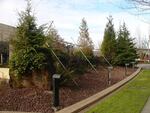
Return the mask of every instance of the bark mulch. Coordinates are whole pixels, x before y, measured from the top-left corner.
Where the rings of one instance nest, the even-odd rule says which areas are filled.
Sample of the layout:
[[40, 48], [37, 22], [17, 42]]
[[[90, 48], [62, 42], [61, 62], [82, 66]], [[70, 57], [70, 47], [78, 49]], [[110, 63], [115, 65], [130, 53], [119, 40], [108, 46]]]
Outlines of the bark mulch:
[[[52, 101], [52, 94], [48, 92], [41, 89], [35, 88], [12, 89], [11, 89], [8, 87], [4, 88], [6, 89], [1, 89], [0, 92], [0, 111], [18, 111], [33, 112], [52, 113], [53, 113], [51, 99]], [[77, 87], [72, 83], [66, 85], [61, 87], [60, 92], [60, 104], [61, 108], [71, 105], [92, 95], [108, 87], [109, 87], [107, 83], [108, 77], [108, 73], [107, 69], [103, 67], [100, 67], [96, 70], [98, 70], [98, 73], [95, 72], [91, 70], [89, 70], [86, 74], [82, 75], [75, 79], [79, 86]], [[112, 72], [112, 84], [113, 84], [123, 79], [124, 78], [125, 70], [123, 67], [115, 67]], [[136, 70], [130, 69], [128, 69], [128, 76]]]

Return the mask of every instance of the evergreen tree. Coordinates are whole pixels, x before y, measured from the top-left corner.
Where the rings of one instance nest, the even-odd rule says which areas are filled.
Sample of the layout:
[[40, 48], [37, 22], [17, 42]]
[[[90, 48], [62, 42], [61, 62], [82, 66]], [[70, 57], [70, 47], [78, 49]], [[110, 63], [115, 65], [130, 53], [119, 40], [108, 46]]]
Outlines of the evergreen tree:
[[80, 28], [80, 32], [79, 33], [80, 35], [78, 39], [78, 43], [80, 47], [86, 56], [93, 56], [93, 52], [94, 46], [93, 48], [93, 43], [89, 35], [87, 23], [85, 19], [83, 17], [81, 24], [82, 25], [78, 28]]
[[124, 22], [123, 26], [120, 26], [118, 34], [117, 43], [117, 49], [115, 61], [115, 64], [120, 65], [125, 65], [125, 63], [129, 63], [135, 61], [135, 60], [137, 57], [137, 55], [135, 45], [133, 41], [134, 40], [130, 38], [130, 34]]
[[[64, 40], [62, 38], [58, 33], [57, 29], [54, 28], [56, 27], [51, 26], [49, 29], [47, 36], [47, 42], [49, 45], [49, 46], [55, 53], [61, 62], [66, 66], [67, 62], [68, 64], [69, 58], [69, 53], [67, 47], [67, 45], [66, 45]], [[58, 65], [59, 64], [56, 60], [55, 63], [56, 65], [56, 61]]]
[[108, 19], [108, 23], [106, 24], [106, 28], [105, 29], [103, 41], [101, 47], [101, 52], [104, 57], [107, 58], [108, 61], [112, 63], [115, 56], [116, 50], [116, 37], [113, 23], [113, 19], [112, 16], [110, 16], [106, 19]]
[[19, 76], [21, 77], [25, 75], [32, 75], [32, 72], [38, 70], [46, 68], [48, 65], [53, 67], [51, 62], [47, 61], [48, 57], [51, 58], [51, 56], [46, 54], [50, 54], [49, 50], [43, 47], [45, 46], [43, 46], [45, 43], [45, 38], [43, 30], [43, 27], [39, 27], [38, 29], [35, 20], [35, 18], [32, 13], [31, 5], [30, 0], [27, 0], [27, 7], [25, 11], [20, 13], [19, 16], [20, 16], [19, 21], [19, 23], [16, 29], [16, 35], [13, 39], [12, 42], [13, 50], [13, 54], [10, 61], [10, 71], [17, 76]]
[[51, 26], [49, 29], [48, 35], [47, 36], [47, 40], [48, 44], [52, 47], [55, 52], [59, 51], [60, 52], [64, 52], [66, 48], [66, 46], [64, 42], [64, 41], [58, 33], [58, 32], [55, 28]]

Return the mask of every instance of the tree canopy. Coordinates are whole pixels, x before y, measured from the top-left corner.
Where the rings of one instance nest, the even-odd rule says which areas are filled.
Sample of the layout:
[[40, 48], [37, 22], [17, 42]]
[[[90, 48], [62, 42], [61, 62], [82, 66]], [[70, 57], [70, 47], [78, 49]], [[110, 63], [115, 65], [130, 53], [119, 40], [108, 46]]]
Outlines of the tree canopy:
[[32, 10], [30, 0], [27, 1], [27, 6], [26, 10], [20, 13], [19, 12], [20, 19], [19, 17], [19, 22], [16, 30], [16, 34], [12, 41], [13, 50], [13, 54], [10, 61], [10, 70], [13, 70], [16, 74], [17, 75], [23, 75], [27, 73], [31, 73], [34, 70], [40, 69], [47, 65], [45, 62], [46, 58], [45, 54], [42, 52], [40, 52], [44, 49], [45, 39], [44, 33], [43, 31], [43, 27], [40, 26], [39, 29], [37, 26], [34, 15], [32, 14]]
[[93, 56], [93, 50], [94, 48], [93, 43], [89, 35], [89, 33], [87, 23], [85, 19], [83, 17], [81, 24], [79, 28], [80, 29], [79, 33], [80, 35], [78, 39], [78, 44], [81, 49], [84, 53], [85, 55], [89, 56]]
[[135, 60], [137, 57], [136, 49], [135, 46], [135, 42], [134, 44], [132, 37], [131, 39], [130, 34], [125, 24], [125, 23], [121, 26], [120, 27], [118, 32], [117, 45], [116, 54], [115, 61], [114, 59], [115, 64], [120, 65], [125, 65], [125, 63], [128, 63], [135, 62]]
[[113, 19], [112, 16], [110, 16], [106, 19], [108, 19], [108, 24], [107, 22], [106, 27], [104, 33], [103, 41], [101, 47], [101, 52], [103, 56], [109, 60], [109, 62], [111, 62], [112, 63], [115, 56], [116, 50], [116, 36], [113, 23]]

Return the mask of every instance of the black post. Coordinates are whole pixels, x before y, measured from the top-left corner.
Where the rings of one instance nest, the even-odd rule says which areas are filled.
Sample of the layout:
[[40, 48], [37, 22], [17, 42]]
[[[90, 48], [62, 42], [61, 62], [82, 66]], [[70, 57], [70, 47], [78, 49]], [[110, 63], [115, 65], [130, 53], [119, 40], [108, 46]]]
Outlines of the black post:
[[114, 68], [111, 66], [109, 67], [108, 68], [108, 85], [111, 85], [111, 70]]
[[129, 65], [129, 63], [126, 63], [125, 66], [125, 76], [127, 76], [127, 69]]
[[59, 85], [60, 75], [58, 74], [54, 74], [53, 77], [53, 105], [54, 107], [58, 107], [59, 105]]

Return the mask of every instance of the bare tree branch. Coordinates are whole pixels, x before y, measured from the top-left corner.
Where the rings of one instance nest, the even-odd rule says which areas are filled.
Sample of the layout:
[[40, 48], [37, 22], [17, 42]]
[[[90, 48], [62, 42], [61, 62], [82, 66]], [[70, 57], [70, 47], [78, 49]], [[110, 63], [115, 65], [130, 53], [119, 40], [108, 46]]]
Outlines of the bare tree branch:
[[127, 0], [133, 2], [139, 5], [148, 6], [150, 6], [150, 0]]
[[135, 5], [139, 7], [137, 8], [144, 8], [146, 11], [147, 8], [150, 9], [150, 0], [126, 0], [130, 2], [131, 2]]

